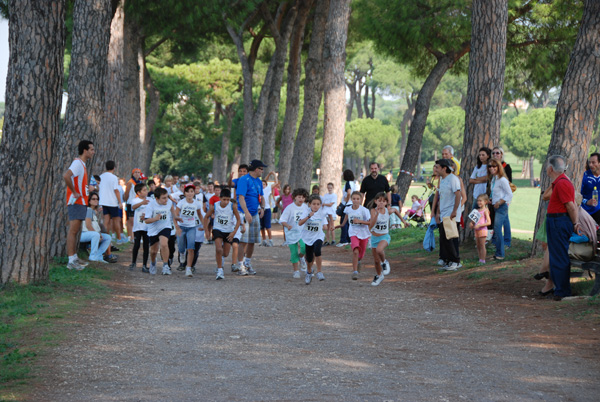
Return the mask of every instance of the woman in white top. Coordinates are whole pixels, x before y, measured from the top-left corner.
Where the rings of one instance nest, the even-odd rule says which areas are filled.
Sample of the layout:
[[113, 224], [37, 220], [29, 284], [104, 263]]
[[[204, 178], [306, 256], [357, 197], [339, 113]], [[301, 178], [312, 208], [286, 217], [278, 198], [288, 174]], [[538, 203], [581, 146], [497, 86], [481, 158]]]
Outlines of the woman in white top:
[[481, 147], [479, 150], [476, 167], [474, 169], [470, 177], [469, 184], [475, 184], [473, 188], [473, 205], [471, 209], [476, 208], [476, 201], [477, 197], [481, 194], [486, 193], [488, 177], [487, 164], [491, 156], [491, 149], [487, 147]]
[[509, 182], [502, 165], [497, 159], [491, 159], [488, 164], [488, 178], [490, 182], [490, 198], [495, 212], [494, 223], [494, 235], [496, 250], [494, 257], [495, 260], [503, 260], [505, 256], [504, 243], [504, 238], [502, 230], [505, 224], [505, 220], [509, 220], [508, 211], [508, 206], [512, 200], [513, 194]]

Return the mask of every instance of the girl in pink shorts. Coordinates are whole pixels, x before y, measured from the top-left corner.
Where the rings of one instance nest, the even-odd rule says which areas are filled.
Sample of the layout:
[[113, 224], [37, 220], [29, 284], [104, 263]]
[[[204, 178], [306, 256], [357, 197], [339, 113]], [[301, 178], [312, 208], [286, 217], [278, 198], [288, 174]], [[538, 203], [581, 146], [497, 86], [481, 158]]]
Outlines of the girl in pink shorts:
[[487, 226], [491, 223], [488, 207], [487, 206], [489, 202], [489, 198], [485, 193], [477, 196], [477, 204], [480, 217], [477, 222], [470, 221], [470, 226], [475, 232], [475, 237], [479, 258], [479, 262], [484, 265], [486, 261], [486, 250], [485, 243], [488, 232]]
[[335, 228], [341, 228], [349, 221], [349, 234], [351, 241], [351, 246], [353, 253], [353, 269], [352, 280], [358, 280], [361, 261], [364, 256], [371, 234], [369, 227], [371, 215], [368, 209], [361, 205], [362, 199], [362, 194], [356, 191], [351, 194], [352, 205], [346, 207], [344, 211], [346, 215], [342, 223]]

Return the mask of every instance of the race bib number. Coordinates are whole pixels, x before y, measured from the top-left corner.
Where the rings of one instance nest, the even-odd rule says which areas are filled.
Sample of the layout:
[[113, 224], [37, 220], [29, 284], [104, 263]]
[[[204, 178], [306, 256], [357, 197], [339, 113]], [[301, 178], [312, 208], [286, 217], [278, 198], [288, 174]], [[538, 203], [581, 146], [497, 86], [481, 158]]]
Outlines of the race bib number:
[[227, 226], [225, 225], [227, 225], [229, 221], [228, 217], [224, 216], [217, 216], [217, 221], [219, 225]]
[[387, 223], [377, 223], [375, 227], [376, 230], [383, 231], [387, 230]]
[[193, 217], [195, 215], [195, 211], [194, 210], [184, 209], [182, 212], [182, 216], [189, 217]]
[[320, 228], [320, 223], [316, 222], [309, 221], [307, 224], [307, 231], [312, 232], [318, 232]]
[[301, 219], [301, 213], [299, 212], [295, 214], [295, 221], [296, 223], [300, 221]]

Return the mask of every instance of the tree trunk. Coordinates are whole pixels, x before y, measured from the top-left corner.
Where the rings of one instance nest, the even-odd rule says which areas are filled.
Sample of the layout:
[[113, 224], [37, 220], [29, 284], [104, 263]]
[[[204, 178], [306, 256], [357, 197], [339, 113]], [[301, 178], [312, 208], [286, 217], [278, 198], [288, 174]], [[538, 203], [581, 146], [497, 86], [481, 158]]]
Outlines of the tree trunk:
[[403, 115], [403, 119], [400, 126], [402, 138], [400, 154], [399, 159], [399, 166], [402, 166], [403, 159], [406, 151], [407, 146], [407, 142], [408, 136], [406, 131], [410, 126], [414, 116], [415, 110], [415, 98], [417, 95], [416, 91], [410, 94], [412, 95], [406, 97], [407, 105], [407, 109]]
[[370, 113], [369, 106], [369, 98], [370, 94], [369, 91], [370, 87], [367, 85], [364, 86], [365, 91], [364, 96], [364, 108], [365, 118], [372, 118]]
[[140, 167], [145, 174], [149, 177], [150, 171], [150, 162], [151, 164], [155, 143], [153, 133], [160, 109], [160, 93], [154, 85], [144, 61], [143, 65], [144, 77], [144, 85], [148, 103], [146, 117], [144, 143], [145, 144], [143, 158]]
[[[6, 97], [3, 136], [0, 146], [0, 244], [0, 287], [10, 282], [27, 283], [48, 279], [49, 265], [49, 246], [51, 241], [50, 216], [58, 208], [66, 208], [64, 198], [57, 206], [47, 192], [48, 183], [52, 183], [54, 169], [64, 170], [67, 166], [56, 166], [54, 157], [59, 135], [63, 77], [63, 67], [65, 32], [65, 0], [59, 0], [11, 0], [8, 5], [10, 11], [9, 24], [9, 58], [6, 87]], [[14, 199], [18, 193], [18, 202]]]
[[347, 106], [347, 113], [346, 118], [349, 123], [352, 119], [352, 113], [354, 105], [356, 101], [357, 94], [356, 89], [356, 81], [351, 82], [353, 83], [346, 83], [347, 86], [349, 91], [349, 100]]
[[[499, 141], [502, 110], [502, 99], [504, 87], [506, 40], [506, 32], [508, 20], [508, 0], [473, 0], [472, 17], [471, 52], [469, 62], [469, 68], [465, 126], [462, 155], [461, 177], [466, 186], [467, 198], [465, 212], [465, 222], [470, 211], [470, 207], [473, 203], [473, 186], [468, 184], [471, 173], [476, 164], [479, 147], [486, 146], [492, 149]], [[461, 240], [471, 238], [472, 230], [467, 225], [461, 233]]]
[[216, 172], [219, 182], [225, 183], [227, 179], [228, 167], [228, 155], [230, 143], [230, 136], [232, 128], [233, 119], [235, 115], [235, 104], [230, 104], [225, 108], [226, 126], [223, 132], [221, 148], [221, 152], [219, 160], [220, 163]]
[[357, 113], [358, 119], [362, 119], [364, 115], [362, 104], [362, 92], [364, 85], [362, 82], [362, 77], [359, 75], [357, 75], [357, 79], [356, 84], [359, 87], [356, 91], [357, 95], [355, 99], [356, 101]]
[[268, 105], [264, 125], [264, 137], [262, 142], [263, 150], [263, 161], [267, 166], [264, 172], [265, 175], [272, 171], [276, 171], [275, 162], [275, 146], [277, 129], [279, 118], [279, 112], [281, 97], [281, 90], [285, 66], [288, 45], [294, 25], [298, 11], [298, 6], [295, 5], [288, 10], [277, 35], [276, 48], [273, 58], [275, 62], [273, 69], [273, 75], [269, 86], [268, 99]]
[[370, 118], [373, 119], [374, 119], [376, 104], [376, 93], [375, 88], [372, 88], [371, 95], [371, 114]]
[[532, 155], [529, 160], [529, 167], [530, 185], [532, 187], [534, 187], [535, 181], [534, 170], [533, 166], [534, 162], [534, 158]]
[[[69, 95], [63, 129], [57, 143], [54, 166], [59, 167], [53, 171], [53, 182], [50, 188], [51, 198], [57, 206], [63, 204], [66, 190], [62, 169], [67, 167], [76, 154], [77, 145], [79, 141], [86, 139], [95, 143], [102, 140], [104, 108], [104, 83], [107, 67], [106, 60], [110, 36], [110, 26], [112, 11], [111, 0], [78, 0], [74, 3], [73, 16], [73, 28], [71, 58], [68, 91]], [[52, 240], [49, 250], [50, 257], [66, 255], [66, 239], [68, 227], [67, 211], [63, 208], [58, 208], [50, 216], [50, 231]]]
[[415, 106], [415, 113], [414, 118], [411, 124], [407, 141], [407, 145], [401, 167], [401, 171], [398, 176], [396, 184], [398, 185], [400, 198], [405, 199], [411, 183], [418, 159], [419, 151], [421, 147], [426, 122], [432, 97], [435, 91], [444, 75], [463, 54], [468, 50], [463, 47], [462, 52], [457, 54], [451, 53], [440, 56], [436, 64], [425, 81], [419, 93]]
[[530, 178], [531, 180], [530, 171], [530, 159], [524, 159], [522, 163], [522, 169], [521, 178], [523, 179]]
[[343, 164], [343, 154], [345, 131], [346, 109], [345, 72], [346, 54], [345, 50], [346, 45], [350, 12], [350, 0], [332, 0], [327, 25], [326, 40], [324, 50], [325, 83], [324, 88], [324, 123], [323, 144], [321, 156], [319, 185], [323, 194], [327, 187], [327, 183], [333, 183], [338, 195], [341, 196], [341, 176]]
[[[569, 175], [577, 192], [580, 186], [585, 164], [581, 163], [582, 157], [587, 157], [600, 102], [600, 60], [598, 56], [600, 52], [600, 2], [593, 0], [586, 0], [582, 21], [562, 87], [555, 115], [555, 122], [547, 156], [560, 155], [565, 157]], [[536, 234], [546, 214], [547, 202], [542, 200], [540, 195], [540, 199], [535, 229]], [[543, 170], [541, 177], [541, 188], [545, 190], [550, 184], [550, 179]], [[538, 251], [538, 242], [534, 236], [532, 255]]]
[[289, 183], [291, 166], [294, 150], [294, 143], [297, 125], [299, 110], [301, 69], [301, 52], [304, 39], [305, 30], [311, 8], [314, 4], [314, 0], [301, 0], [299, 6], [291, 41], [289, 57], [286, 103], [286, 108], [281, 139], [279, 162], [279, 181], [284, 184]]
[[323, 63], [323, 48], [327, 23], [327, 19], [330, 6], [330, 0], [317, 0], [308, 58], [305, 65], [305, 82], [303, 115], [295, 144], [291, 168], [290, 181], [292, 188], [302, 187], [309, 190], [312, 174], [316, 131], [318, 122], [318, 115], [323, 93], [322, 67]]

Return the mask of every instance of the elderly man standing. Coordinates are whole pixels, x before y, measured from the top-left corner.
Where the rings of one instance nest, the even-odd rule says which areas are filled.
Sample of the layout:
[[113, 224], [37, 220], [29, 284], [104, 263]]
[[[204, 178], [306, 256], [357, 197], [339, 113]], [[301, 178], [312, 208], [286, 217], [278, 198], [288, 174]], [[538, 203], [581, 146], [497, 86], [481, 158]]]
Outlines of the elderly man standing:
[[240, 252], [240, 257], [243, 257], [243, 263], [240, 268], [239, 275], [255, 275], [256, 273], [251, 264], [251, 258], [253, 254], [255, 244], [260, 242], [260, 219], [264, 214], [264, 209], [265, 203], [262, 182], [261, 178], [265, 164], [259, 160], [253, 160], [248, 167], [249, 173], [239, 179], [237, 183], [236, 191], [236, 195], [238, 203], [238, 210], [244, 217], [246, 227], [244, 232], [240, 241], [240, 248], [245, 251]]
[[570, 270], [571, 266], [568, 253], [570, 234], [579, 231], [578, 210], [574, 200], [574, 187], [571, 181], [564, 173], [566, 169], [565, 159], [559, 155], [553, 155], [548, 159], [546, 172], [552, 181], [552, 192], [547, 210], [546, 219], [547, 241], [548, 246], [551, 278], [555, 285], [553, 300], [560, 301], [563, 297], [571, 296], [570, 279]]
[[460, 175], [460, 167], [461, 167], [460, 163], [457, 158], [454, 157], [454, 149], [451, 145], [447, 145], [443, 147], [442, 152], [442, 158], [445, 159], [451, 160], [455, 163], [456, 167], [455, 171], [454, 169], [454, 174], [458, 176]]

